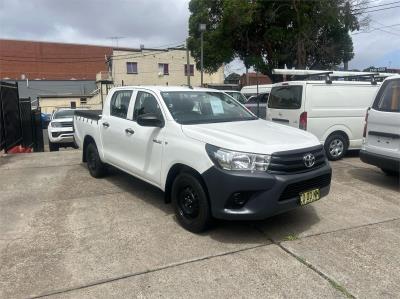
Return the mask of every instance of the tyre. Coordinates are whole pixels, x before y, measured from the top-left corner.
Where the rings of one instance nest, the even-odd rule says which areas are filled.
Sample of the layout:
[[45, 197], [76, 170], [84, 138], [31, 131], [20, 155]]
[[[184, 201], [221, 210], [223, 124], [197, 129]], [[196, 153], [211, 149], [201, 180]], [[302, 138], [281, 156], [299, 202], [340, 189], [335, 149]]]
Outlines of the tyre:
[[55, 143], [53, 143], [49, 141], [49, 150], [50, 152], [55, 151], [59, 151], [59, 145]]
[[99, 178], [104, 176], [106, 173], [106, 165], [101, 161], [96, 145], [93, 143], [91, 143], [87, 145], [85, 153], [86, 156], [87, 166], [91, 176], [95, 178]]
[[326, 154], [329, 160], [334, 161], [338, 160], [342, 158], [343, 158], [347, 151], [348, 146], [348, 142], [346, 138], [341, 134], [334, 133], [327, 138], [324, 146]]
[[399, 176], [400, 174], [400, 172], [398, 172], [388, 169], [381, 168], [381, 169], [386, 175], [391, 176]]
[[209, 228], [212, 222], [212, 218], [207, 194], [199, 179], [189, 173], [183, 172], [177, 176], [172, 185], [171, 196], [172, 202], [178, 222], [187, 230], [197, 234]]

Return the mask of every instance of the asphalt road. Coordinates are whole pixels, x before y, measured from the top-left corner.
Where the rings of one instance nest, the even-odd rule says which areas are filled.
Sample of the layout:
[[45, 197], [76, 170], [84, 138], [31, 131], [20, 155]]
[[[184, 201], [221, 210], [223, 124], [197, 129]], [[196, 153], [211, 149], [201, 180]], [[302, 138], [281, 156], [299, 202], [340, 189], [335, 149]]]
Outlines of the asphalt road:
[[356, 156], [332, 163], [334, 172], [330, 196], [310, 205], [260, 222], [219, 222], [214, 230], [198, 235], [189, 233], [176, 224], [171, 206], [163, 204], [163, 193], [152, 186], [115, 170], [106, 178], [97, 180], [90, 177], [86, 168], [80, 161], [81, 152], [72, 150], [49, 153], [23, 154], [0, 157], [0, 298], [28, 298], [47, 295], [51, 298], [103, 298], [118, 297], [151, 298], [155, 297], [184, 298], [240, 297], [287, 298], [393, 298], [400, 297], [400, 193], [398, 180], [384, 175], [380, 170], [362, 163]]

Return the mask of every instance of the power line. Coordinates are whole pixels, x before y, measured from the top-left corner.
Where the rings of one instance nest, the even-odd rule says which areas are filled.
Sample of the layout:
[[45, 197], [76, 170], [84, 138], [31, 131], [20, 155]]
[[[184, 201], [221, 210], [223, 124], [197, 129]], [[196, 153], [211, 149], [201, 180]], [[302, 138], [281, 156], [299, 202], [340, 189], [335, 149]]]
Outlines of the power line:
[[389, 28], [397, 26], [400, 26], [400, 23], [389, 25], [385, 25], [380, 23], [373, 20], [371, 20], [371, 21], [376, 23], [382, 25], [382, 27], [374, 27], [370, 28], [367, 30], [362, 31], [354, 33], [352, 33], [352, 35], [365, 34], [371, 33], [377, 30], [381, 30], [383, 28]]
[[400, 1], [396, 1], [394, 2], [383, 4], [372, 6], [368, 6], [364, 8], [357, 8], [353, 9], [353, 11], [365, 9], [367, 10], [373, 8], [379, 7], [386, 6], [394, 4], [400, 3]]
[[353, 14], [355, 15], [370, 13], [380, 11], [392, 9], [400, 7], [400, 5], [396, 5], [398, 6], [395, 6], [384, 8], [373, 10], [361, 12], [357, 12]]

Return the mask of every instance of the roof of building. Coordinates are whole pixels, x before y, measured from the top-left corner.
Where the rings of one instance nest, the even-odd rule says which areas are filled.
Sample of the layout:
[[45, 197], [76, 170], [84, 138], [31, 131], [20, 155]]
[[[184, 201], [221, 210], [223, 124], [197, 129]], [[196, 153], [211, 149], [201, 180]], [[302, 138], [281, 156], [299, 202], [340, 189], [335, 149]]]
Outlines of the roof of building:
[[19, 98], [31, 98], [31, 100], [35, 100], [38, 97], [46, 97], [53, 96], [51, 97], [63, 96], [63, 97], [67, 96], [72, 97], [76, 96], [79, 97], [87, 95], [91, 93], [98, 88], [94, 80], [27, 80], [20, 80], [18, 81]]

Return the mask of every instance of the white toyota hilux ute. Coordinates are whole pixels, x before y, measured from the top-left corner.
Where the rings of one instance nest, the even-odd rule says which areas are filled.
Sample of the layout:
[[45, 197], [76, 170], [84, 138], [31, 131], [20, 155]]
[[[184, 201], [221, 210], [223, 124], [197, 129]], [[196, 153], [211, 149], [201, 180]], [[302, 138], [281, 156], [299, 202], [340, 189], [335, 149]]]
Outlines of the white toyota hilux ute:
[[159, 188], [165, 192], [166, 203], [172, 201], [179, 224], [193, 232], [199, 232], [209, 227], [213, 218], [235, 220], [250, 220], [263, 219], [315, 201], [328, 194], [330, 188], [331, 170], [322, 146], [316, 137], [305, 131], [259, 119], [237, 101], [222, 92], [210, 89], [194, 89], [186, 87], [159, 86], [149, 87], [124, 87], [111, 89], [105, 101], [103, 111], [79, 111], [74, 114], [74, 140], [83, 151], [83, 159], [93, 177], [105, 176], [107, 165], [112, 165]]

